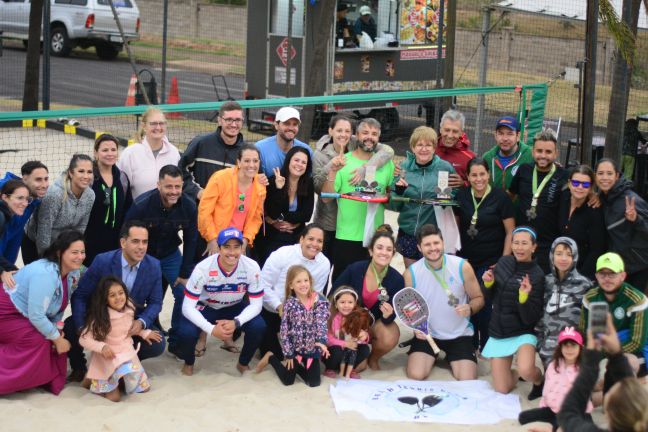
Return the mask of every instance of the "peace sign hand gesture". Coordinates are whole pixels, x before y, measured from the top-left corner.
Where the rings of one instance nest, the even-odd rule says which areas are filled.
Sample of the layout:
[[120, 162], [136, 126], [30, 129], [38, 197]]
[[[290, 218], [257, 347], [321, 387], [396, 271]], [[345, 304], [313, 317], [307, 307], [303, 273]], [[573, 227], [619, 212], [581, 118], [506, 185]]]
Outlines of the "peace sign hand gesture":
[[275, 176], [275, 182], [276, 188], [280, 190], [284, 187], [286, 179], [281, 175], [280, 169], [277, 167], [273, 168], [273, 172]]
[[637, 218], [636, 203], [636, 199], [633, 195], [632, 197], [626, 196], [625, 199], [625, 217], [628, 221], [633, 222], [635, 222]]
[[519, 290], [524, 293], [529, 294], [530, 294], [531, 290], [532, 290], [532, 286], [530, 282], [529, 276], [527, 273], [522, 279]]

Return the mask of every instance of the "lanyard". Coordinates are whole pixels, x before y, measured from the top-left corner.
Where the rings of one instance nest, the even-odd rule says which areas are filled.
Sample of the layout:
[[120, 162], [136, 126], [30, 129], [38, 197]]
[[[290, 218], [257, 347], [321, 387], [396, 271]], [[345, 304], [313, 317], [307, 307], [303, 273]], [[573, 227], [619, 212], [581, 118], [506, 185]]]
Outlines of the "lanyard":
[[370, 265], [371, 267], [373, 272], [376, 280], [378, 290], [379, 289], [381, 289], [382, 285], [382, 281], [386, 275], [388, 270], [389, 266], [385, 267], [379, 274], [375, 267], [372, 261]]
[[445, 254], [443, 258], [443, 263], [441, 269], [442, 276], [440, 278], [437, 274], [437, 271], [430, 266], [426, 259], [424, 261], [426, 266], [431, 272], [435, 279], [444, 290], [448, 298], [448, 304], [453, 307], [458, 304], [458, 299], [454, 295], [448, 286], [447, 282], [445, 279]]
[[[108, 188], [102, 184], [102, 191], [106, 192], [106, 188], [109, 191], [107, 196], [110, 200], [107, 206], [105, 219], [103, 224], [108, 224], [109, 220], [110, 210], [110, 204], [112, 204], [113, 212], [113, 216], [112, 227], [115, 228], [116, 210], [116, 204], [117, 198], [116, 194], [117, 190], [116, 186], [113, 183], [113, 187]], [[110, 199], [110, 195], [112, 192], [112, 199]]]
[[537, 204], [538, 199], [542, 191], [555, 172], [556, 170], [556, 165], [552, 164], [551, 170], [545, 177], [538, 187], [537, 180], [537, 167], [534, 166], [532, 181], [532, 187], [533, 197], [531, 206], [535, 208]]
[[488, 185], [485, 193], [481, 199], [481, 200], [478, 204], [475, 198], [474, 191], [471, 187], [471, 194], [472, 200], [474, 207], [474, 211], [473, 215], [471, 219], [471, 225], [475, 226], [477, 222], [478, 218], [478, 210], [480, 206], [485, 200], [488, 195], [491, 191], [491, 189], [490, 185]]

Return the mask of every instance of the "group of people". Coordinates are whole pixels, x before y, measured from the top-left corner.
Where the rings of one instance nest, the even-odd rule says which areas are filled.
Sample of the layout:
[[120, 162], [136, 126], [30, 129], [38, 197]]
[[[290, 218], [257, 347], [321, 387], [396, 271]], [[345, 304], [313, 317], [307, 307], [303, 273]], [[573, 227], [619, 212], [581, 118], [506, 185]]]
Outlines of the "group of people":
[[[463, 114], [452, 109], [442, 116], [439, 135], [424, 125], [413, 130], [406, 158], [396, 167], [393, 149], [380, 142], [381, 124], [374, 119], [336, 115], [314, 149], [297, 139], [301, 114], [293, 107], [280, 108], [275, 117], [276, 134], [250, 146], [241, 135], [244, 111], [237, 102], [225, 102], [219, 110], [217, 131], [194, 138], [182, 155], [167, 138], [165, 113], [152, 107], [143, 115], [139, 141], [119, 153], [118, 139], [105, 133], [96, 139], [93, 157], [75, 153], [66, 171], [50, 187], [48, 168], [38, 160], [24, 163], [20, 177], [7, 172], [0, 191], [0, 263], [2, 267], [0, 298], [0, 395], [43, 386], [58, 395], [66, 381], [67, 359], [72, 371], [69, 378], [112, 400], [120, 400], [120, 381], [126, 392], [146, 392], [151, 386], [140, 361], [168, 352], [183, 361], [182, 373], [193, 375], [196, 359], [204, 355], [209, 334], [222, 341], [222, 349], [239, 354], [237, 369], [244, 374], [258, 351], [257, 373], [270, 364], [285, 385], [292, 384], [298, 374], [310, 387], [320, 385], [322, 361], [325, 376], [357, 378], [364, 368], [380, 369], [379, 360], [397, 346], [400, 336], [392, 298], [407, 285], [417, 289], [429, 305], [428, 327], [456, 379], [476, 379], [478, 358], [489, 359], [495, 391], [509, 393], [520, 378], [534, 384], [529, 398], [542, 397], [545, 410], [525, 414], [521, 421], [540, 418], [554, 422], [566, 390], [558, 384], [575, 380], [583, 348], [603, 347], [641, 377], [646, 375], [644, 351], [648, 337], [645, 290], [648, 286], [648, 207], [610, 159], [599, 160], [594, 170], [582, 165], [567, 171], [557, 163], [558, 143], [552, 130], [539, 131], [529, 146], [522, 142], [516, 117], [499, 118], [494, 133], [496, 145], [481, 158], [471, 152]], [[405, 373], [410, 379], [426, 380], [438, 358], [423, 333], [412, 334]], [[595, 343], [583, 338], [591, 303], [606, 302], [611, 313], [610, 331]], [[170, 328], [166, 332], [157, 320], [168, 285], [174, 300]], [[397, 236], [384, 221], [385, 207], [399, 212]], [[452, 208], [429, 204], [444, 194], [459, 204]], [[403, 256], [406, 271], [401, 275], [391, 264], [397, 251]], [[344, 198], [353, 194], [388, 198], [376, 203]], [[610, 395], [616, 382], [607, 377], [602, 390]], [[20, 247], [25, 267], [15, 266]], [[536, 352], [540, 355], [545, 371], [535, 365]], [[60, 321], [69, 303], [73, 314]], [[83, 349], [93, 352], [88, 366]], [[241, 349], [234, 342], [243, 335]]]

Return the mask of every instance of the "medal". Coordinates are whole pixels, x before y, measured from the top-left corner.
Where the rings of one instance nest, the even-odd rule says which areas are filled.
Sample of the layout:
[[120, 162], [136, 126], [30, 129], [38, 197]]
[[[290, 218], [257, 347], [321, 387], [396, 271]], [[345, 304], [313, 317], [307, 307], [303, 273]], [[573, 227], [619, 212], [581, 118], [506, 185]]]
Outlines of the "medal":
[[388, 294], [386, 289], [384, 287], [380, 287], [380, 292], [378, 296], [378, 301], [382, 303], [387, 302], [389, 299], [390, 298]]
[[477, 236], [478, 232], [475, 225], [476, 224], [471, 224], [468, 230], [467, 231], [468, 236], [472, 239], [473, 239]]
[[532, 194], [531, 208], [526, 211], [526, 215], [529, 220], [534, 220], [537, 216], [536, 209], [540, 195], [542, 191], [555, 172], [556, 170], [556, 165], [553, 163], [551, 169], [539, 185], [538, 186], [537, 171], [537, 167], [534, 167], [533, 171], [532, 182]]
[[448, 304], [450, 307], [454, 307], [458, 305], [459, 303], [459, 301], [454, 294], [449, 294], [448, 297]]
[[537, 217], [536, 208], [534, 207], [532, 207], [526, 211], [526, 215], [529, 220], [533, 220]]

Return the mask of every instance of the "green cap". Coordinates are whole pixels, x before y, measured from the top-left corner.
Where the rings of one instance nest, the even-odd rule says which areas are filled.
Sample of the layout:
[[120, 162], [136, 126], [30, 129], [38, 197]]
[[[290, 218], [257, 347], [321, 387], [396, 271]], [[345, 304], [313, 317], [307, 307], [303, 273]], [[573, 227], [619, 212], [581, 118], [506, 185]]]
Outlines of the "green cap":
[[615, 253], [609, 252], [602, 255], [597, 259], [596, 268], [597, 272], [603, 269], [608, 269], [616, 273], [624, 272], [624, 264], [623, 260], [620, 255]]

